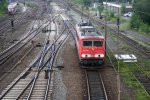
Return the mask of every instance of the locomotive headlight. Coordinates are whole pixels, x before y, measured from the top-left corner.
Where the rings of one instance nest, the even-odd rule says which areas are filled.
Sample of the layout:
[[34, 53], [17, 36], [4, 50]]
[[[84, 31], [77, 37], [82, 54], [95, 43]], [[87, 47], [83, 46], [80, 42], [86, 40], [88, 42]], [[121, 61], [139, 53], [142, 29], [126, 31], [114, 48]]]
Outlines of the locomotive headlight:
[[87, 57], [91, 57], [90, 53], [89, 55], [88, 53]]
[[83, 59], [84, 58], [87, 57], [91, 57], [91, 55], [89, 54], [82, 54]]
[[85, 56], [86, 58], [86, 54], [82, 54], [83, 59]]
[[104, 57], [104, 54], [95, 54], [95, 57]]
[[100, 57], [104, 57], [104, 54], [100, 54]]
[[95, 57], [100, 57], [100, 54], [95, 54]]

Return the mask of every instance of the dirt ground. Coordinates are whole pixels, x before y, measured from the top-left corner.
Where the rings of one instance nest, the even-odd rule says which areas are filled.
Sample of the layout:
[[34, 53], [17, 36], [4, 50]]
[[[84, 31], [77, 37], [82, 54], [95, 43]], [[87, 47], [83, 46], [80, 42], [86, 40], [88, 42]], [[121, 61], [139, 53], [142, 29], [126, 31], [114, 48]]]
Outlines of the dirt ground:
[[[55, 73], [54, 77], [55, 76], [54, 86], [53, 99], [56, 100], [82, 100], [82, 83], [81, 68], [79, 67], [78, 60], [77, 51], [75, 47], [75, 42], [73, 41], [73, 37], [69, 37], [69, 38], [66, 42], [64, 46], [61, 50], [58, 57], [57, 56], [57, 61], [55, 62], [57, 62], [61, 60], [64, 62], [64, 68], [60, 70], [58, 69], [56, 69]], [[57, 64], [56, 65], [57, 67]]]

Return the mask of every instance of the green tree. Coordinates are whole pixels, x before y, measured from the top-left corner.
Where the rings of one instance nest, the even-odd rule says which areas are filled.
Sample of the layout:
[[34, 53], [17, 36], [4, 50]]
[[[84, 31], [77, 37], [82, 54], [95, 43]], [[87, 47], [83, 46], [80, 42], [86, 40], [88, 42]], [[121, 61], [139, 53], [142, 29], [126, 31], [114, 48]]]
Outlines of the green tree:
[[7, 0], [0, 0], [0, 15], [3, 15], [1, 14], [6, 13], [8, 4]]
[[141, 20], [139, 16], [140, 15], [134, 14], [131, 19], [130, 26], [132, 28], [139, 29], [141, 22]]
[[122, 14], [126, 13], [126, 8], [124, 4], [123, 4], [121, 8], [121, 12]]
[[139, 15], [143, 22], [149, 24], [150, 26], [150, 1], [148, 0], [134, 0], [133, 8], [135, 13]]
[[90, 0], [83, 0], [83, 4], [86, 6], [90, 6], [92, 1]]
[[99, 13], [101, 14], [104, 8], [102, 5], [99, 5], [97, 9], [98, 9]]

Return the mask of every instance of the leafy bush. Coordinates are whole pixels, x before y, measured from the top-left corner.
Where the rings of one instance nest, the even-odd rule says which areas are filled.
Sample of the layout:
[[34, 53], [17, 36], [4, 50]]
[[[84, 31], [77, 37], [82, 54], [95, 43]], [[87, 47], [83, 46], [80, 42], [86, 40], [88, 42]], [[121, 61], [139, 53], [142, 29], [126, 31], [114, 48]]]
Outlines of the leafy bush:
[[141, 23], [139, 28], [139, 32], [143, 32], [148, 33], [150, 32], [149, 28], [150, 29], [149, 25], [142, 23]]
[[109, 17], [113, 18], [114, 17], [114, 13], [113, 12], [109, 12]]
[[99, 7], [97, 8], [100, 13], [101, 14], [104, 9], [104, 7], [100, 5], [101, 6], [97, 6]]
[[137, 14], [133, 14], [132, 19], [131, 17], [130, 27], [135, 29], [139, 29], [141, 22], [141, 20]]
[[134, 14], [131, 19], [130, 26], [132, 29], [135, 29], [140, 32], [143, 33], [150, 35], [150, 27], [147, 23], [146, 25], [137, 14]]
[[121, 6], [121, 14], [127, 13], [126, 12], [126, 8], [124, 4]]
[[0, 7], [0, 15], [2, 15], [7, 12], [7, 8], [8, 4], [7, 0], [1, 0]]
[[76, 3], [82, 5], [84, 3], [80, 0], [75, 0]]

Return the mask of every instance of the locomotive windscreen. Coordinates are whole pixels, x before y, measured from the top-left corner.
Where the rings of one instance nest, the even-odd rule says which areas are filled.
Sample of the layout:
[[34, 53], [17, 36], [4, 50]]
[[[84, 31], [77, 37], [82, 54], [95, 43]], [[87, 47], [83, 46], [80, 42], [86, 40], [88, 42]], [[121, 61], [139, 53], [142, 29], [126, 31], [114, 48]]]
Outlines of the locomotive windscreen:
[[93, 41], [93, 46], [96, 47], [102, 47], [103, 43], [102, 41]]
[[87, 47], [92, 46], [92, 41], [83, 41], [83, 46], [89, 46]]
[[83, 46], [88, 47], [102, 47], [103, 45], [103, 41], [83, 41]]

